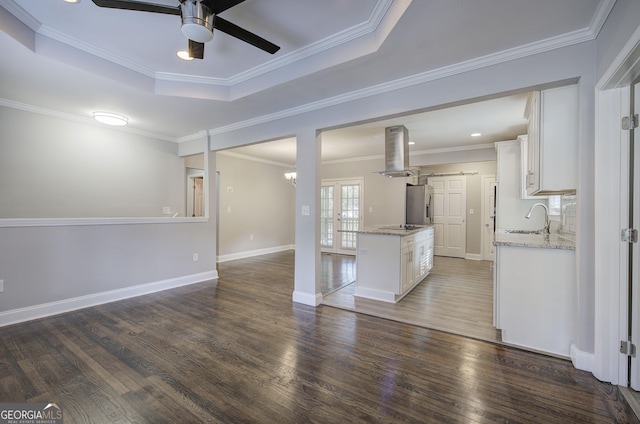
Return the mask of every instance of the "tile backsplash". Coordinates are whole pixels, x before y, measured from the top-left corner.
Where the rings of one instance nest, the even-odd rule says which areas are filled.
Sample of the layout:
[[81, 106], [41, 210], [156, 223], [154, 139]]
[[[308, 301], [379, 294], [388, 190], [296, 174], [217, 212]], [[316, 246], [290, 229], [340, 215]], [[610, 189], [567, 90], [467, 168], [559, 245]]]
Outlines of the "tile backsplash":
[[561, 201], [561, 224], [562, 222], [561, 231], [562, 235], [575, 241], [576, 235], [577, 222], [576, 217], [576, 194], [572, 195], [563, 195]]

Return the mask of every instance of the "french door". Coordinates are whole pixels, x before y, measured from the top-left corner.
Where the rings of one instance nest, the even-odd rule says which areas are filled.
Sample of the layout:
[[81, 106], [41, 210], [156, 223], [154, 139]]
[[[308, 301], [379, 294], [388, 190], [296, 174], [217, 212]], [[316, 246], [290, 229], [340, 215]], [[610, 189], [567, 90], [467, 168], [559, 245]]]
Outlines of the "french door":
[[321, 252], [355, 255], [357, 234], [349, 231], [360, 230], [362, 223], [362, 216], [361, 212], [363, 201], [363, 183], [362, 179], [343, 179], [338, 180], [323, 180], [321, 188]]

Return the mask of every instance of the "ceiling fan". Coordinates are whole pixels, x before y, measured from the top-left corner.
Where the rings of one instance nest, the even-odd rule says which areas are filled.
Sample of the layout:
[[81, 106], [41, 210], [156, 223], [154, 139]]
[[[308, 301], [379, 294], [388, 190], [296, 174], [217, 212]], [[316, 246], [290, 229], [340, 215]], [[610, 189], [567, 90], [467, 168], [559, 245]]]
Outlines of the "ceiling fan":
[[280, 47], [218, 16], [222, 12], [245, 1], [243, 0], [179, 0], [180, 5], [175, 7], [132, 0], [92, 0], [94, 4], [100, 7], [168, 14], [181, 16], [182, 24], [181, 30], [189, 40], [189, 57], [197, 59], [203, 59], [204, 53], [204, 44], [212, 39], [214, 28], [272, 54], [278, 51]]

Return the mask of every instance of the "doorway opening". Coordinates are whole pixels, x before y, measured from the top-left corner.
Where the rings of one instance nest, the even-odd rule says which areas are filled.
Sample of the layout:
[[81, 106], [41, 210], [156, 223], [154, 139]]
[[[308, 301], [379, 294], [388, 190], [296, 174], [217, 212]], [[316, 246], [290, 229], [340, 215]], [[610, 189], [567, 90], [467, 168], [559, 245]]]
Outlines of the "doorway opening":
[[356, 277], [355, 255], [357, 235], [354, 231], [360, 230], [362, 226], [363, 184], [363, 178], [353, 178], [351, 179], [327, 179], [322, 181], [321, 188], [320, 214], [321, 228], [320, 232], [321, 250], [321, 294], [327, 295], [354, 282]]

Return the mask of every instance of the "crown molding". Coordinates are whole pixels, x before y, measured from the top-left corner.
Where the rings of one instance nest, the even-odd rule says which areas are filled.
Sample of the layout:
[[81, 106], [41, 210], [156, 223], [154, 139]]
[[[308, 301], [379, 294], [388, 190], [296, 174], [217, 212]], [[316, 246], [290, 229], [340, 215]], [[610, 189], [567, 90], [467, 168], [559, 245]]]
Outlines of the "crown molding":
[[449, 147], [410, 152], [410, 156], [416, 156], [433, 154], [446, 153], [465, 151], [481, 150], [488, 149], [494, 150], [495, 148], [494, 143], [485, 143], [483, 144], [476, 144], [461, 146]]
[[284, 168], [295, 168], [295, 164], [289, 164], [281, 162], [273, 161], [253, 156], [241, 154], [235, 152], [224, 150], [220, 150], [215, 153], [225, 156], [232, 157], [236, 158], [265, 164], [272, 165]]
[[37, 32], [41, 25], [41, 23], [28, 13], [21, 7], [12, 0], [0, 0], [0, 6], [6, 10], [16, 18], [29, 27], [32, 31]]
[[[205, 99], [231, 101], [273, 86], [370, 53], [378, 49], [402, 15], [412, 0], [378, 0], [371, 14], [366, 21], [298, 50], [279, 56], [260, 65], [227, 78], [222, 78], [158, 71], [122, 56], [97, 47], [80, 39], [75, 38], [49, 27], [43, 25], [12, 0], [0, 0], [0, 5], [25, 24], [41, 37], [46, 37], [67, 46], [154, 79], [156, 86], [156, 94], [192, 97], [193, 86], [210, 87], [202, 92]], [[287, 73], [283, 80], [261, 77], [288, 66], [292, 72]], [[341, 53], [322, 58], [322, 53], [328, 53], [337, 48], [342, 49]], [[71, 60], [82, 62], [81, 54]], [[318, 57], [313, 61], [307, 61], [312, 57]], [[82, 66], [81, 62], [75, 65]]]
[[616, 0], [602, 0], [597, 14], [592, 21], [589, 27], [558, 36], [549, 38], [466, 61], [443, 67], [376, 85], [314, 102], [221, 127], [210, 129], [209, 133], [213, 135], [221, 134], [269, 122], [274, 120], [286, 118], [352, 101], [361, 99], [449, 77], [530, 56], [589, 41], [594, 40]]
[[[151, 78], [155, 78], [155, 72], [151, 68], [143, 66], [136, 62], [127, 59], [122, 56], [112, 53], [79, 39], [75, 38], [44, 25], [37, 30], [38, 35], [46, 37], [66, 45], [120, 66], [127, 68]], [[36, 45], [36, 53], [38, 53], [38, 49]]]
[[[100, 124], [92, 118], [80, 116], [35, 106], [14, 101], [8, 99], [0, 98], [0, 106], [46, 116], [82, 124], [105, 128], [104, 124]], [[178, 139], [125, 126], [114, 126], [107, 129], [122, 132], [142, 136], [173, 143], [178, 143]]]

